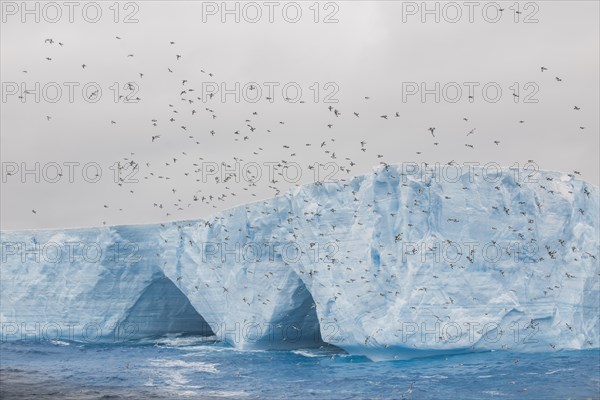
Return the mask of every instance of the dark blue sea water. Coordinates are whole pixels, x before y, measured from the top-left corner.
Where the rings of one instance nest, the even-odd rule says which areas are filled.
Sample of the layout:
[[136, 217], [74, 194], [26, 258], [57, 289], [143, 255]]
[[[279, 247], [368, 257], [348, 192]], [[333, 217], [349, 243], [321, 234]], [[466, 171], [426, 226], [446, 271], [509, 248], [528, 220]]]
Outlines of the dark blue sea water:
[[74, 399], [108, 398], [249, 399], [486, 399], [600, 399], [600, 350], [568, 351], [539, 354], [521, 354], [499, 351], [406, 361], [372, 362], [360, 357], [353, 357], [331, 350], [240, 352], [221, 343], [207, 343], [200, 338], [166, 338], [150, 344], [116, 345], [85, 344], [74, 342], [9, 342], [0, 344], [1, 398]]

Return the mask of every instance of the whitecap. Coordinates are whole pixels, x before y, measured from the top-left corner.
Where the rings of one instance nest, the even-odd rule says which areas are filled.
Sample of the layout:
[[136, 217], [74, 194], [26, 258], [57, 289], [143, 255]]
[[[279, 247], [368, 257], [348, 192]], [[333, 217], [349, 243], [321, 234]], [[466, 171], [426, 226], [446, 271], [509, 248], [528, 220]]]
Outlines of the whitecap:
[[50, 340], [50, 343], [54, 345], [64, 346], [68, 346], [71, 344], [69, 343], [64, 341], [58, 340]]
[[209, 392], [203, 392], [203, 394], [218, 397], [225, 397], [225, 398], [229, 397], [234, 398], [250, 396], [248, 395], [250, 394], [242, 391], [211, 391]]
[[198, 362], [189, 362], [181, 360], [155, 359], [150, 361], [151, 364], [156, 367], [169, 368], [184, 368], [188, 371], [215, 373], [219, 372], [217, 368], [218, 364], [196, 361]]
[[561, 369], [557, 369], [557, 370], [550, 371], [545, 373], [547, 375], [551, 375], [558, 372], [562, 371]]

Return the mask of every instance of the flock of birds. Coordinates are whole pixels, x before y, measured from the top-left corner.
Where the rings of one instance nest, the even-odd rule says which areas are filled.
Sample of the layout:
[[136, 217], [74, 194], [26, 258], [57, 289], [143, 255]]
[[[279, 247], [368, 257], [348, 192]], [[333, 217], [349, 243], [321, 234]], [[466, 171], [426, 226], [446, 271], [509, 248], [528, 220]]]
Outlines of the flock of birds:
[[[260, 156], [267, 144], [255, 143], [265, 136], [259, 136], [260, 132], [267, 134], [285, 132], [286, 121], [275, 121], [273, 126], [264, 126], [264, 121], [260, 119], [258, 111], [252, 111], [250, 115], [246, 116], [238, 128], [228, 132], [218, 131], [211, 127], [200, 129], [181, 122], [204, 114], [204, 123], [216, 120], [221, 115], [214, 110], [218, 107], [218, 101], [212, 106], [204, 103], [198, 93], [198, 88], [192, 85], [193, 77], [177, 76], [175, 65], [183, 60], [185, 56], [176, 51], [176, 42], [170, 40], [169, 45], [174, 49], [171, 56], [172, 64], [165, 65], [165, 73], [171, 75], [178, 84], [174, 93], [179, 103], [168, 103], [167, 111], [162, 119], [150, 117], [148, 131], [156, 130], [148, 134], [148, 140], [152, 145], [159, 146], [163, 138], [168, 135], [198, 146], [198, 150], [190, 149], [177, 154], [169, 155], [162, 165], [156, 166], [148, 162], [140, 163], [134, 159], [135, 153], [131, 153], [122, 159], [122, 170], [140, 171], [140, 164], [146, 173], [143, 180], [163, 181], [165, 186], [174, 176], [170, 171], [176, 172], [174, 167], [186, 159], [192, 168], [183, 172], [186, 179], [191, 180], [187, 185], [201, 187], [189, 199], [179, 197], [180, 187], [169, 187], [168, 192], [177, 199], [170, 204], [158, 201], [153, 203], [153, 207], [164, 210], [166, 217], [172, 217], [174, 212], [180, 211], [196, 202], [200, 202], [215, 209], [221, 208], [225, 201], [238, 195], [232, 188], [236, 180], [234, 172], [223, 178], [218, 173], [211, 177], [216, 185], [220, 185], [225, 189], [218, 193], [203, 193], [204, 183], [202, 179], [205, 158], [197, 155], [201, 150], [205, 137], [219, 137], [223, 146], [229, 141], [236, 142], [240, 141], [253, 148], [252, 155]], [[304, 148], [314, 149], [326, 159], [337, 160], [339, 171], [345, 172], [349, 176], [357, 163], [353, 158], [339, 154], [343, 151], [336, 148], [336, 137], [329, 137], [316, 143], [304, 143]], [[281, 150], [281, 160], [274, 166], [275, 176], [269, 183], [268, 188], [272, 189], [275, 196], [280, 195], [289, 183], [284, 180], [284, 172], [290, 162], [303, 149], [295, 148], [289, 144], [283, 144]], [[326, 108], [325, 118], [329, 120], [325, 125], [328, 132], [336, 125], [338, 120], [345, 118], [373, 118], [373, 115], [366, 116], [357, 110], [347, 111], [329, 104]], [[257, 182], [243, 180], [241, 190], [249, 192], [251, 196], [257, 197]], [[511, 210], [499, 205], [492, 205], [495, 211], [509, 214], [517, 212], [527, 217], [525, 209]], [[254, 160], [233, 156], [231, 163], [222, 162], [220, 167], [232, 171], [232, 164]], [[304, 218], [309, 222], [327, 212], [335, 213], [335, 209], [315, 211]], [[520, 241], [526, 239], [527, 231], [534, 229], [530, 226], [524, 231], [509, 227]], [[380, 114], [379, 118], [385, 120], [402, 118], [399, 110], [391, 113]], [[405, 206], [411, 215], [424, 199], [415, 199]], [[49, 46], [66, 47], [65, 43], [48, 37], [43, 43]], [[432, 145], [438, 146], [435, 126], [423, 130], [430, 134], [433, 140]], [[366, 140], [361, 140], [356, 145], [358, 151], [365, 153], [369, 150]], [[375, 158], [380, 164], [387, 166], [383, 155], [375, 152]], [[465, 134], [465, 139], [478, 134], [475, 128], [469, 128]], [[554, 258], [555, 250], [547, 246], [548, 257]], [[215, 75], [200, 68], [201, 73], [212, 79]], [[127, 187], [125, 179], [120, 176], [118, 186]], [[459, 223], [459, 216], [448, 219], [447, 223]], [[542, 182], [539, 186], [550, 193], [555, 193]], [[309, 171], [326, 165], [307, 165]], [[542, 65], [539, 72], [546, 74], [550, 69]], [[553, 80], [559, 85], [564, 80], [556, 75]], [[135, 53], [126, 53], [125, 58], [130, 59], [135, 57]], [[125, 86], [133, 92], [135, 87], [132, 82]], [[147, 75], [141, 70], [138, 74], [141, 80]], [[474, 144], [466, 142], [465, 146], [474, 150]], [[117, 121], [110, 119], [106, 124], [117, 125]], [[81, 63], [81, 69], [89, 68], [88, 63]], [[580, 111], [581, 107], [575, 104], [572, 111]], [[500, 146], [500, 140], [494, 139], [492, 144]], [[101, 208], [108, 209], [114, 205], [103, 204]], [[370, 102], [371, 96], [365, 96], [363, 101]], [[54, 57], [49, 56], [45, 59], [50, 62], [54, 61]], [[113, 40], [124, 41], [123, 37], [117, 36]], [[570, 176], [580, 175], [580, 171], [574, 171]], [[343, 187], [347, 187], [346, 179], [342, 178]], [[290, 219], [298, 219], [302, 216], [290, 216]], [[50, 122], [53, 116], [47, 115], [46, 119]], [[470, 118], [461, 117], [466, 124]], [[544, 294], [555, 288], [548, 287]], [[291, 232], [294, 238], [298, 237], [296, 232]], [[518, 124], [524, 124], [525, 120], [519, 120]], [[403, 238], [395, 236], [396, 242]], [[583, 215], [585, 211], [580, 208], [579, 212]], [[455, 161], [450, 161], [447, 165], [453, 165]], [[535, 204], [541, 210], [542, 204]], [[367, 204], [371, 209], [375, 204]], [[135, 190], [128, 190], [133, 195]], [[31, 210], [35, 215], [38, 210]], [[575, 255], [577, 249], [572, 249]], [[578, 256], [574, 255], [576, 262]], [[591, 194], [586, 190], [586, 195]]]
[[[174, 219], [176, 214], [199, 203], [213, 209], [223, 209], [232, 204], [236, 204], [235, 198], [242, 193], [251, 197], [264, 196], [265, 189], [272, 191], [272, 196], [278, 196], [292, 185], [286, 181], [286, 170], [302, 151], [306, 151], [323, 161], [307, 166], [305, 171], [316, 175], [318, 169], [326, 170], [332, 161], [337, 171], [349, 176], [359, 164], [358, 155], [372, 154], [368, 167], [377, 163], [386, 164], [384, 154], [369, 150], [366, 140], [360, 140], [353, 150], [346, 145], [336, 146], [336, 134], [330, 134], [339, 121], [345, 118], [363, 119], [378, 117], [354, 110], [345, 111], [332, 105], [324, 106], [329, 112], [323, 116], [327, 121], [323, 123], [325, 140], [315, 143], [306, 143], [301, 147], [283, 143], [281, 149], [266, 149], [271, 144], [273, 135], [285, 135], [285, 121], [276, 120], [269, 124], [256, 110], [244, 117], [237, 128], [226, 131], [210, 126], [222, 113], [215, 111], [219, 106], [217, 98], [210, 94], [208, 102], [203, 102], [197, 86], [191, 85], [195, 77], [179, 76], [177, 66], [186, 57], [176, 50], [176, 41], [169, 41], [169, 46], [173, 48], [170, 61], [164, 68], [168, 78], [176, 82], [173, 98], [177, 98], [179, 102], [169, 102], [164, 117], [150, 117], [148, 123], [148, 141], [158, 147], [166, 137], [179, 141], [187, 150], [164, 156], [163, 163], [138, 161], [134, 151], [119, 161], [119, 187], [129, 190], [131, 196], [136, 193], [127, 182], [125, 176], [133, 174], [139, 176], [143, 172], [143, 179], [164, 188], [164, 193], [170, 193], [171, 200], [163, 199], [152, 202], [152, 206], [163, 213], [163, 218]], [[230, 161], [222, 161], [217, 169], [232, 170], [237, 165], [259, 160], [268, 153], [281, 158], [274, 167], [275, 175], [264, 188], [265, 179], [251, 173], [242, 182], [235, 173], [223, 175], [219, 173], [210, 176], [210, 183], [202, 180], [207, 171], [207, 155], [201, 151], [209, 137], [218, 140], [217, 147], [228, 146], [229, 141], [244, 143], [250, 151], [247, 158], [232, 156]], [[475, 150], [475, 145], [467, 140], [477, 135], [477, 128], [466, 128], [464, 148]], [[125, 87], [131, 94], [120, 95], [120, 99], [141, 100], [136, 94], [134, 82], [129, 82]], [[429, 127], [423, 130], [432, 136], [432, 146], [440, 146], [437, 127]], [[63, 51], [69, 44], [48, 37], [43, 43], [51, 48], [56, 45]], [[382, 120], [401, 119], [400, 111], [378, 115]], [[123, 207], [117, 204], [102, 204], [102, 208], [123, 211]], [[118, 126], [119, 121], [107, 119], [107, 128]], [[214, 79], [214, 73], [199, 69], [207, 79]], [[134, 59], [136, 54], [124, 50], [125, 59]], [[139, 80], [149, 79], [144, 71], [138, 71]], [[52, 54], [44, 58], [49, 62], [55, 62], [57, 57]], [[191, 117], [201, 120], [204, 127], [198, 127]], [[81, 70], [91, 69], [89, 63], [82, 62]], [[127, 40], [120, 36], [115, 36], [113, 40], [123, 43]], [[497, 147], [502, 143], [496, 138], [490, 142]], [[541, 73], [548, 73], [549, 68], [541, 66]], [[564, 80], [556, 75], [555, 82], [560, 84]], [[45, 115], [46, 120], [51, 123], [53, 115]], [[575, 105], [572, 110], [580, 111], [582, 107]], [[206, 190], [207, 184], [214, 185], [214, 189]], [[370, 102], [371, 96], [365, 96], [363, 101]], [[461, 117], [465, 123], [469, 125], [469, 118]], [[190, 193], [190, 187], [198, 187], [194, 193]], [[525, 120], [518, 120], [518, 124], [524, 124]], [[416, 155], [422, 155], [423, 151], [416, 151]], [[106, 220], [102, 218], [101, 224], [106, 225]], [[91, 98], [98, 93], [90, 93]], [[351, 153], [342, 155], [345, 150]], [[35, 215], [39, 210], [33, 209]]]

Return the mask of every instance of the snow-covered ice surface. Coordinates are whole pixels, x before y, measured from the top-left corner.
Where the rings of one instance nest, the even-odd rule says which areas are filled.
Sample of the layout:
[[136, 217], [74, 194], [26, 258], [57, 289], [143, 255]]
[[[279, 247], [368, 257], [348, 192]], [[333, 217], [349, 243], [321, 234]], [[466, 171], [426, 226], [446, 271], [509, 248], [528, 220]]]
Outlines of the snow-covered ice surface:
[[506, 349], [522, 352], [598, 348], [600, 343], [599, 188], [562, 173], [515, 170], [503, 169], [500, 175], [475, 167], [453, 180], [453, 175], [416, 174], [399, 166], [381, 166], [370, 174], [343, 181], [305, 185], [283, 196], [224, 211], [208, 219], [148, 225], [37, 231], [2, 231], [2, 263], [0, 286], [2, 340], [43, 337], [109, 341], [185, 332], [223, 340], [240, 349], [298, 349], [333, 344], [354, 355], [363, 355], [373, 360], [400, 359], [492, 349]]

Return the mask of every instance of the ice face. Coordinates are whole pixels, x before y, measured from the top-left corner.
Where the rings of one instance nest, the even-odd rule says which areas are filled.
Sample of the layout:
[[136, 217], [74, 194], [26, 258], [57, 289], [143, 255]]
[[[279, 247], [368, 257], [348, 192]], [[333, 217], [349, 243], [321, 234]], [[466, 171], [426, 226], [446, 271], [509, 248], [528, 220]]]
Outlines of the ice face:
[[[545, 351], [593, 348], [600, 342], [600, 312], [598, 188], [565, 174], [539, 171], [532, 179], [530, 171], [504, 169], [499, 173], [473, 168], [456, 176], [434, 172], [418, 174], [401, 166], [387, 166], [351, 180], [302, 186], [283, 196], [227, 210], [205, 220], [184, 221], [150, 225], [44, 231], [2, 232], [1, 318], [3, 341], [55, 334], [54, 325], [72, 325], [68, 332], [81, 339], [111, 340], [180, 332], [212, 334], [241, 349], [285, 349], [321, 346], [328, 343], [375, 360], [396, 359], [503, 348], [519, 351]], [[52, 259], [53, 251], [63, 257], [57, 261]]]
[[[1, 319], [6, 340], [23, 338], [30, 339], [59, 336], [66, 339], [119, 340], [122, 333], [132, 337], [136, 337], [138, 329], [146, 332], [145, 324], [152, 324], [152, 316], [147, 316], [145, 323], [132, 330], [121, 331], [120, 324], [135, 316], [144, 303], [144, 294], [161, 280], [166, 278], [160, 267], [160, 258], [157, 254], [159, 239], [156, 228], [149, 226], [134, 226], [130, 227], [119, 227], [40, 231], [2, 232]], [[144, 254], [135, 254], [132, 245], [144, 250]], [[177, 303], [182, 301], [171, 296]]]

